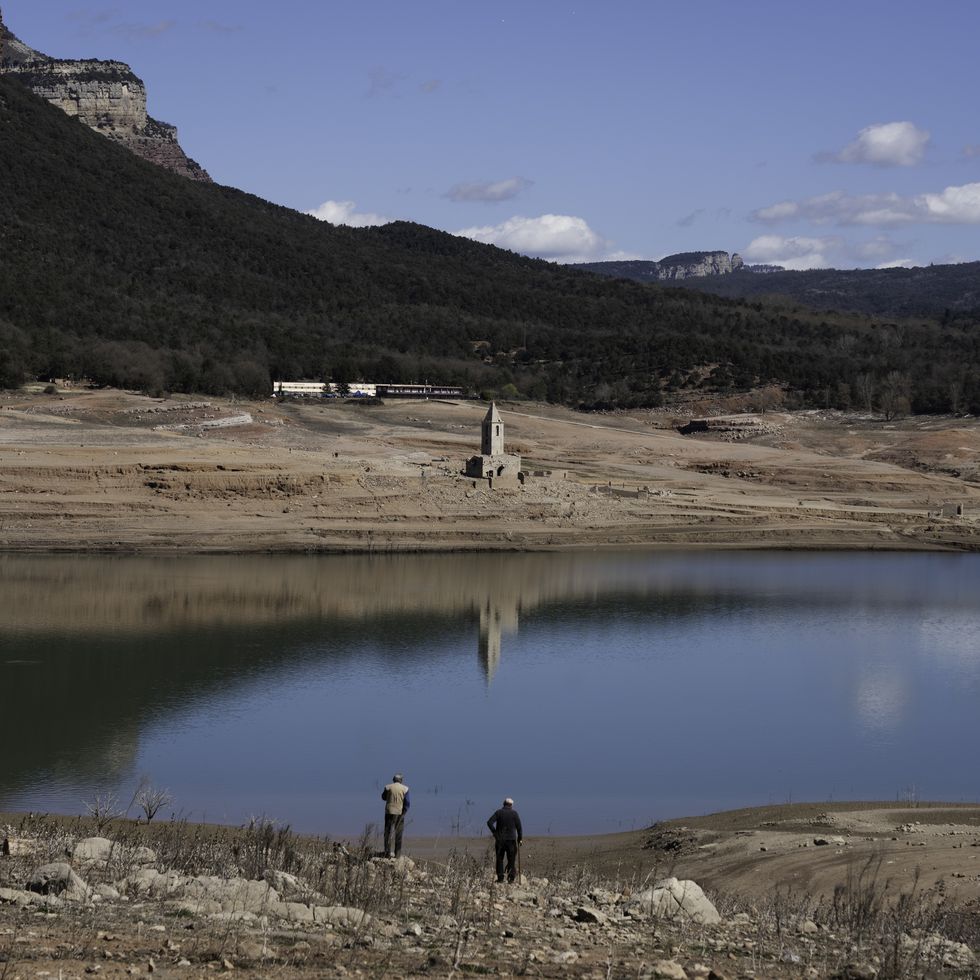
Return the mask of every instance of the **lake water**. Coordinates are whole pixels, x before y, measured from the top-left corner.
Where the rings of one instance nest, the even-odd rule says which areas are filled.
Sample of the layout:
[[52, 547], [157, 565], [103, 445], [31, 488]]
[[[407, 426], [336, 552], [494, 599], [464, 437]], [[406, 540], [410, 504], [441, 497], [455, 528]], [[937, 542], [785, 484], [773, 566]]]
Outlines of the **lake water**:
[[476, 833], [504, 795], [514, 796], [529, 834], [605, 832], [644, 826], [658, 818], [789, 800], [980, 799], [980, 555], [763, 553], [137, 558], [0, 557], [0, 808], [79, 813], [96, 793], [114, 790], [127, 803], [141, 775], [170, 790], [185, 817], [235, 823], [263, 814], [304, 831], [351, 836], [382, 817], [381, 788], [395, 770], [404, 771], [412, 793], [409, 834]]

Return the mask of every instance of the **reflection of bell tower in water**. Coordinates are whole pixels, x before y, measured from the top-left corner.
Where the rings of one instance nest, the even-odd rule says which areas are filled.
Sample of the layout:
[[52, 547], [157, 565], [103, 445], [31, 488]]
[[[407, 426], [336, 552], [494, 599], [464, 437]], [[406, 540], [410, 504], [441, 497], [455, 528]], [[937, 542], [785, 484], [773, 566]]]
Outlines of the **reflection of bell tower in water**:
[[515, 599], [500, 601], [496, 597], [488, 595], [480, 611], [479, 643], [478, 648], [480, 662], [487, 684], [491, 682], [499, 664], [501, 656], [501, 641], [504, 634], [513, 635], [518, 631], [519, 617], [519, 602]]

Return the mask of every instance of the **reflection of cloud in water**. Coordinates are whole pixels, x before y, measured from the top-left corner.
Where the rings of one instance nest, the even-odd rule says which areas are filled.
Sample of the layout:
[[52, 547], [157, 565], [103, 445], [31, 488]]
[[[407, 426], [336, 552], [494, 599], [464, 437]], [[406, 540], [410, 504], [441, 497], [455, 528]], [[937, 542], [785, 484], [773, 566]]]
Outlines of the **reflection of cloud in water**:
[[898, 668], [879, 666], [860, 677], [855, 692], [858, 718], [862, 726], [870, 733], [881, 734], [894, 732], [901, 727], [909, 697], [909, 681]]
[[965, 681], [980, 680], [980, 596], [977, 608], [972, 614], [959, 614], [953, 613], [940, 617], [927, 617], [920, 622], [920, 633], [923, 652], [934, 661], [957, 672]]

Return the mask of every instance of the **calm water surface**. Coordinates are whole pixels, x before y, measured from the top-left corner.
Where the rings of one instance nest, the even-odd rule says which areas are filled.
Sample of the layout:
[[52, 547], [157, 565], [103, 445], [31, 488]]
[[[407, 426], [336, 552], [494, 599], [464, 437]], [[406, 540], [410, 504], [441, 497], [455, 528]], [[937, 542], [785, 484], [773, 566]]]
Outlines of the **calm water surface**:
[[412, 788], [411, 833], [476, 833], [504, 795], [514, 796], [530, 833], [603, 832], [642, 826], [655, 819], [770, 802], [905, 797], [957, 800], [980, 799], [980, 556], [869, 554], [653, 554], [135, 559], [0, 558], [0, 808], [83, 812], [83, 802], [112, 789], [127, 803], [142, 774], [170, 789], [183, 816], [236, 823], [261, 813], [306, 831], [350, 835], [381, 816], [380, 788], [400, 768]]

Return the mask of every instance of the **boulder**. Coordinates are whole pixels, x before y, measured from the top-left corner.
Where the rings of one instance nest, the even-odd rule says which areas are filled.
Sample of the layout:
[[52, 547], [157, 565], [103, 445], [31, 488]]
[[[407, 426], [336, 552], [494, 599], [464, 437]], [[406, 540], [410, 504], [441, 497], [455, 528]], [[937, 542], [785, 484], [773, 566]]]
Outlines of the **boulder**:
[[315, 921], [314, 909], [310, 906], [300, 902], [285, 901], [273, 906], [271, 911], [274, 915], [291, 922], [306, 922], [311, 923]]
[[61, 862], [44, 865], [37, 869], [27, 883], [27, 890], [44, 895], [54, 895], [59, 896], [69, 901], [84, 901], [89, 897], [90, 891], [88, 886], [72, 869], [68, 863]]
[[164, 874], [155, 869], [149, 868], [143, 868], [119, 882], [115, 885], [122, 894], [131, 894], [141, 897], [161, 898], [170, 897], [180, 897], [185, 879], [175, 872]]
[[0, 843], [0, 855], [5, 856], [28, 856], [34, 854], [38, 848], [38, 842], [34, 840], [21, 838], [15, 838], [5, 835]]
[[220, 903], [224, 912], [246, 911], [257, 914], [264, 913], [279, 903], [279, 894], [266, 881], [235, 878], [228, 879], [217, 876], [199, 876], [184, 880], [178, 888], [183, 897], [195, 899], [211, 899]]
[[211, 915], [209, 918], [214, 921], [236, 923], [254, 924], [259, 922], [259, 917], [253, 912], [242, 910], [233, 910], [231, 911], [222, 911]]
[[311, 896], [312, 890], [304, 881], [293, 875], [282, 871], [267, 869], [263, 874], [263, 878], [271, 888], [275, 889], [281, 899], [290, 902], [303, 901]]
[[659, 918], [687, 920], [700, 924], [714, 924], [721, 921], [720, 915], [697, 883], [690, 880], [682, 880], [672, 877], [657, 882], [654, 886], [635, 895], [628, 904], [632, 910], [639, 910]]
[[608, 916], [597, 909], [584, 906], [580, 906], [576, 910], [574, 917], [576, 921], [586, 923], [603, 925], [607, 925], [609, 921]]
[[659, 960], [653, 963], [651, 972], [648, 976], [657, 980], [688, 980], [687, 974], [682, 965], [675, 960]]
[[5, 888], [0, 888], [0, 904], [13, 904], [21, 907], [32, 904], [36, 896], [34, 893], [17, 889]]
[[340, 906], [317, 906], [314, 910], [314, 921], [321, 923], [326, 923], [337, 927], [350, 929], [359, 928], [367, 928], [373, 919], [369, 914], [359, 909]]
[[219, 902], [207, 899], [189, 899], [184, 898], [167, 901], [164, 906], [179, 915], [212, 915], [223, 911]]
[[113, 841], [102, 837], [92, 837], [83, 839], [77, 842], [72, 850], [71, 855], [74, 861], [81, 864], [90, 864], [109, 861], [115, 851], [117, 857], [120, 850], [115, 846]]
[[158, 859], [156, 852], [152, 848], [145, 846], [139, 846], [131, 853], [131, 858], [136, 864], [146, 865], [155, 864]]

